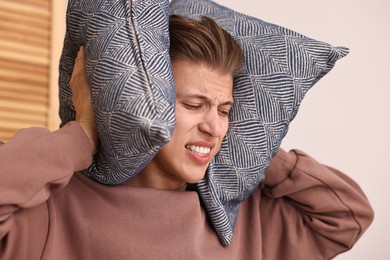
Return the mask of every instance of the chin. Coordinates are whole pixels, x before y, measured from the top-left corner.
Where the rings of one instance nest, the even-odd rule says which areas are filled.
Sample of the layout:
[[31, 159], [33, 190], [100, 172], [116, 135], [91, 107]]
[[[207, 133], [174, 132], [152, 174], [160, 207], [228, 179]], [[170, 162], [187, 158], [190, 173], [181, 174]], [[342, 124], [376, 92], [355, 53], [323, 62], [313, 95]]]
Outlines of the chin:
[[204, 178], [205, 174], [206, 173], [201, 173], [203, 174], [196, 174], [196, 176], [192, 175], [193, 176], [187, 176], [187, 177], [185, 181], [186, 183], [191, 184], [195, 184]]

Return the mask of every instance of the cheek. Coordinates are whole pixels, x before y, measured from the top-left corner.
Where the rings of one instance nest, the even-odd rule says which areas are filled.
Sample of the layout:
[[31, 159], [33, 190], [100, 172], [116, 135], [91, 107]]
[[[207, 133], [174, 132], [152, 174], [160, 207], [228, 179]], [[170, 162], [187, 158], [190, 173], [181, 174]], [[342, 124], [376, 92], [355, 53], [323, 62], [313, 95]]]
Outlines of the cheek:
[[226, 135], [227, 135], [229, 124], [228, 120], [227, 120], [222, 123], [223, 131], [223, 135], [221, 137], [217, 146], [217, 150], [216, 153], [218, 152], [223, 141]]
[[179, 133], [184, 134], [183, 132], [187, 130], [189, 130], [196, 120], [195, 116], [188, 112], [188, 110], [183, 108], [178, 108], [177, 107], [175, 117], [176, 115], [176, 124], [174, 132], [181, 132]]
[[223, 123], [223, 127], [222, 125], [223, 129], [223, 137], [225, 137], [228, 131], [229, 125], [229, 121], [226, 117], [226, 119]]

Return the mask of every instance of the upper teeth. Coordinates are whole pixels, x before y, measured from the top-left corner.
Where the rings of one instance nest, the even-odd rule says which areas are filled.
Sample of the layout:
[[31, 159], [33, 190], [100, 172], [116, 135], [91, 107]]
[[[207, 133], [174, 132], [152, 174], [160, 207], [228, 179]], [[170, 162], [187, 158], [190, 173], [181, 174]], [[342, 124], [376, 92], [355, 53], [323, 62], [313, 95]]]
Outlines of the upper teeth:
[[210, 153], [211, 148], [207, 147], [202, 147], [193, 145], [189, 145], [187, 146], [186, 147], [186, 148], [197, 153], [201, 155], [206, 155]]

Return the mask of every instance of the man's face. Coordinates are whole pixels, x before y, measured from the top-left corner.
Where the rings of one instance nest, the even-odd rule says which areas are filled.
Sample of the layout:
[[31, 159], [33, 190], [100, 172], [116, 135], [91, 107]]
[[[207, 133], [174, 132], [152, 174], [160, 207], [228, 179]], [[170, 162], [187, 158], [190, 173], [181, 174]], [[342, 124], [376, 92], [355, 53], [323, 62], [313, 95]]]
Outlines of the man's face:
[[149, 172], [149, 177], [154, 176], [167, 183], [168, 188], [176, 188], [188, 183], [194, 183], [202, 179], [211, 160], [217, 153], [221, 145], [222, 141], [228, 130], [228, 113], [232, 106], [233, 102], [232, 92], [233, 80], [231, 75], [221, 74], [205, 65], [179, 59], [173, 63], [173, 71], [176, 90], [176, 126], [171, 141], [161, 149], [146, 168]]

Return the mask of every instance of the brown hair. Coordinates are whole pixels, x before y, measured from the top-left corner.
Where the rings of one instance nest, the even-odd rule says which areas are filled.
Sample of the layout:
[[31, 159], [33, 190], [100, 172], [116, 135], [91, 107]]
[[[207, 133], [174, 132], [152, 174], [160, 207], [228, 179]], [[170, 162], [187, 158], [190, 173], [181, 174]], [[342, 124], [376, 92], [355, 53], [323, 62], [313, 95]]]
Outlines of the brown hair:
[[177, 59], [187, 59], [196, 62], [202, 62], [214, 69], [224, 73], [236, 76], [240, 70], [243, 62], [243, 58], [242, 51], [240, 47], [230, 34], [223, 29], [212, 19], [204, 16], [199, 20], [195, 20], [181, 16], [175, 15], [171, 15], [170, 18], [169, 28], [170, 34], [170, 57], [173, 62]]

